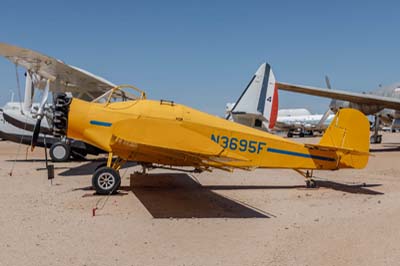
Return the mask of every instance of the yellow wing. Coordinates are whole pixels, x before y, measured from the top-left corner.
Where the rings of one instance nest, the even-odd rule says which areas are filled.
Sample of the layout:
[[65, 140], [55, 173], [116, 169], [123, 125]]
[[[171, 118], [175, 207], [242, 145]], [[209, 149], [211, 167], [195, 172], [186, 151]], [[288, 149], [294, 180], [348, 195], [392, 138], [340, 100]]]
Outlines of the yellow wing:
[[228, 162], [237, 161], [249, 161], [245, 157], [229, 152], [210, 139], [192, 130], [183, 127], [174, 121], [145, 118], [123, 120], [114, 125], [110, 145], [113, 152], [128, 160], [158, 163], [168, 165], [173, 165], [207, 167], [215, 167], [225, 169], [230, 167]]

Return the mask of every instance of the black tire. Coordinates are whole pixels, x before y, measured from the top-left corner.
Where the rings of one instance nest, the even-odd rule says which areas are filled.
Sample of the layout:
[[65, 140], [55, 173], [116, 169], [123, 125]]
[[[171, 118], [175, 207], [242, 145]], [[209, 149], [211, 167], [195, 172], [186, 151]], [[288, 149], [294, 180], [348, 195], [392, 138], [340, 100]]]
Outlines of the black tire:
[[314, 180], [308, 180], [304, 181], [306, 182], [306, 187], [309, 188], [316, 188], [317, 186], [317, 182]]
[[55, 142], [51, 147], [49, 153], [50, 156], [52, 161], [55, 162], [67, 162], [69, 159], [71, 151], [69, 145], [65, 144], [67, 143], [59, 142]]
[[93, 175], [92, 180], [92, 185], [94, 189], [95, 189], [97, 194], [102, 195], [107, 195], [112, 194], [116, 192], [120, 186], [121, 182], [121, 179], [119, 174], [118, 171], [108, 167], [102, 167], [98, 169], [97, 169]]
[[293, 133], [292, 132], [288, 132], [287, 135], [288, 138], [292, 138], [293, 137]]
[[317, 182], [315, 180], [311, 180], [310, 188], [311, 187], [312, 188], [316, 188], [317, 186]]
[[374, 135], [370, 137], [370, 143], [373, 144], [380, 144], [382, 141], [382, 135], [380, 135], [374, 136]]
[[303, 138], [305, 136], [304, 132], [301, 132], [299, 135], [300, 138]]

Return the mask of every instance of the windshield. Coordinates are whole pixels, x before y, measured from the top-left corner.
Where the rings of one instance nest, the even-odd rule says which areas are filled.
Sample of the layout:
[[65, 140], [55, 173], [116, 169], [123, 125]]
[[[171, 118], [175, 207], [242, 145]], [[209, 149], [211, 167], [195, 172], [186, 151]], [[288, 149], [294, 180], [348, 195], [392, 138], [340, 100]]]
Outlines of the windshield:
[[[142, 91], [133, 86], [129, 85], [122, 85], [114, 88], [106, 92], [102, 95], [92, 101], [92, 102], [101, 103], [109, 103], [120, 102], [131, 101], [141, 99], [145, 99], [146, 97], [145, 92]], [[140, 93], [140, 95], [136, 94]]]

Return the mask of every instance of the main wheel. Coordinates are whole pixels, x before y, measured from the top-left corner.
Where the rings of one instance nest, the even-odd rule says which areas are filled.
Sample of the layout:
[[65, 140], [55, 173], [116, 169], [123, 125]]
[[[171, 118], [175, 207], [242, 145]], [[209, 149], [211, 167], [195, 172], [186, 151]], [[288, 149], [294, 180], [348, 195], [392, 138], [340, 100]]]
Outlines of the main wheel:
[[60, 142], [55, 142], [51, 147], [49, 153], [51, 158], [53, 162], [65, 162], [69, 160], [70, 154], [70, 147], [66, 143]]
[[116, 192], [119, 187], [121, 183], [121, 179], [119, 173], [115, 170], [109, 167], [102, 167], [98, 169], [97, 169], [93, 175], [92, 180], [92, 185], [94, 189], [95, 189], [97, 194], [104, 195], [108, 195]]

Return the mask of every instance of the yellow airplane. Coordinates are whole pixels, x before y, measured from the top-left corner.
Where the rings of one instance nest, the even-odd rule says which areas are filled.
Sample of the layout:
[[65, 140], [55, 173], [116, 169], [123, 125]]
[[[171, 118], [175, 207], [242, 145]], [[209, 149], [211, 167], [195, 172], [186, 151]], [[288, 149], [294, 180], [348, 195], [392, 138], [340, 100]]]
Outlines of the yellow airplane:
[[[143, 165], [143, 173], [149, 167], [193, 167], [194, 171], [210, 171], [214, 168], [230, 171], [234, 169], [251, 170], [257, 168], [283, 168], [294, 169], [305, 177], [307, 187], [314, 187], [313, 170], [335, 170], [343, 168], [364, 168], [368, 162], [369, 152], [369, 123], [365, 115], [355, 109], [342, 109], [337, 114], [323, 136], [319, 144], [302, 144], [290, 141], [263, 131], [238, 124], [170, 101], [147, 100], [145, 93], [132, 86], [117, 86], [91, 103], [60, 93], [55, 99], [54, 129], [55, 133], [88, 143], [109, 153], [107, 165], [96, 170], [92, 178], [92, 184], [98, 194], [106, 195], [117, 191], [121, 182], [119, 170], [126, 161], [135, 161]], [[130, 97], [122, 88], [124, 87], [132, 88], [140, 92], [140, 97]], [[126, 99], [115, 103], [113, 99]]]

